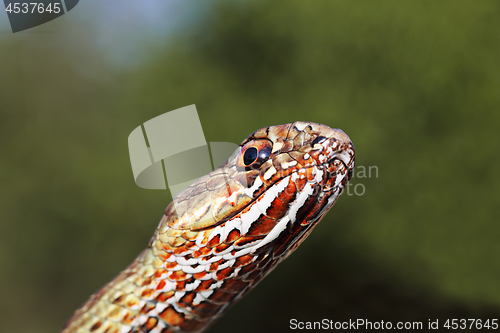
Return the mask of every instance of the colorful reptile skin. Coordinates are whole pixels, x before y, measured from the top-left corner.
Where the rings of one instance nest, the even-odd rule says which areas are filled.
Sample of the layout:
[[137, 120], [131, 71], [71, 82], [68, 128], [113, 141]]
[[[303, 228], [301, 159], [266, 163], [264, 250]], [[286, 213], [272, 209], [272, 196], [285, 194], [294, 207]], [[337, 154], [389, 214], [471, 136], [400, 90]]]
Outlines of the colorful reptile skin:
[[354, 167], [354, 148], [348, 136], [340, 130], [314, 123], [296, 122], [290, 124], [267, 127], [257, 131], [244, 140], [232, 156], [216, 170], [203, 177], [179, 194], [167, 208], [147, 249], [124, 271], [90, 298], [74, 315], [63, 328], [64, 333], [198, 332], [204, 331], [233, 304], [247, 293], [280, 262], [293, 252], [334, 204], [350, 178]]

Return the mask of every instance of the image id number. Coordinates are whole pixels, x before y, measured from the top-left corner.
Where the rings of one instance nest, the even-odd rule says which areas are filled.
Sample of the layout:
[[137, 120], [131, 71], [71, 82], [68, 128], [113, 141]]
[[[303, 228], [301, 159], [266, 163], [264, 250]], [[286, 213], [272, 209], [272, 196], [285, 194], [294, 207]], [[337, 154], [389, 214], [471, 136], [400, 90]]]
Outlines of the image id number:
[[39, 14], [46, 13], [56, 13], [54, 14], [60, 13], [61, 10], [60, 3], [51, 3], [47, 4], [41, 3], [10, 3], [6, 8], [7, 13], [41, 13]]

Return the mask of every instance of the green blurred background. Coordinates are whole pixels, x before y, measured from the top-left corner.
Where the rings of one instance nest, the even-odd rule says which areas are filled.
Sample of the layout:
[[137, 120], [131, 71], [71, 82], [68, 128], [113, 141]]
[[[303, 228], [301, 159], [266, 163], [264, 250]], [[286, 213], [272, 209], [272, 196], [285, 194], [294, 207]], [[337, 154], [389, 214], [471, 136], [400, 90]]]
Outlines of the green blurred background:
[[[163, 20], [175, 17], [175, 10], [193, 12], [169, 34], [162, 34], [163, 24], [149, 36], [123, 19], [113, 28], [128, 31], [118, 39], [98, 40], [108, 30], [96, 24], [83, 1], [71, 12], [89, 15], [70, 14], [38, 28], [13, 35], [5, 29], [0, 36], [0, 332], [57, 332], [77, 307], [127, 265], [145, 247], [170, 199], [167, 191], [143, 190], [134, 184], [127, 148], [127, 135], [140, 124], [162, 113], [196, 103], [207, 141], [241, 142], [247, 135], [262, 127], [301, 120], [318, 122], [343, 129], [355, 143], [358, 175], [352, 182], [363, 195], [344, 195], [300, 248], [208, 332], [289, 332], [289, 319], [302, 321], [364, 319], [392, 321], [462, 318], [500, 318], [499, 136], [500, 114], [500, 3], [496, 1], [353, 1], [212, 1], [186, 11], [178, 0]], [[363, 178], [359, 171], [372, 165], [379, 173]], [[116, 59], [109, 51], [123, 49], [134, 51]], [[122, 9], [117, 6], [106, 11], [110, 16]]]

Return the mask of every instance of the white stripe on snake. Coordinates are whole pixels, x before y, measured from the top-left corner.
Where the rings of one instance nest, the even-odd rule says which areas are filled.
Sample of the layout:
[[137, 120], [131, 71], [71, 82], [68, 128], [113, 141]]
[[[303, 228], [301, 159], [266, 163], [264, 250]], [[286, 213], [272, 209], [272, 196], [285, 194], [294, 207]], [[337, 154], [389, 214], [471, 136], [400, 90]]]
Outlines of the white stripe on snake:
[[247, 293], [280, 262], [295, 250], [334, 204], [351, 177], [354, 166], [354, 148], [349, 138], [343, 131], [315, 123], [295, 122], [291, 124], [267, 127], [257, 131], [244, 140], [232, 156], [216, 170], [198, 180], [176, 196], [165, 212], [155, 233], [148, 246], [130, 266], [88, 300], [64, 326], [62, 333], [133, 333], [202, 332], [224, 314], [228, 308]]

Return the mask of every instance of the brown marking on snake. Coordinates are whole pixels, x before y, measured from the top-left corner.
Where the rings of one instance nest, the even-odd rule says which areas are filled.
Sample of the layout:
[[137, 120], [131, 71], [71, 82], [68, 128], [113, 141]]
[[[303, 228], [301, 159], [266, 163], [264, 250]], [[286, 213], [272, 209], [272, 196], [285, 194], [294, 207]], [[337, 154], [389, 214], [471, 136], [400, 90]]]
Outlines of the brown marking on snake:
[[235, 267], [235, 268], [249, 264], [251, 261], [252, 263], [253, 256], [249, 255], [246, 255], [239, 257], [236, 259], [234, 264], [233, 267]]
[[210, 240], [209, 241], [206, 246], [209, 248], [213, 248], [218, 245], [220, 244], [220, 235], [217, 235]]
[[217, 272], [216, 275], [216, 276], [219, 281], [224, 279], [230, 276], [231, 274], [234, 270], [234, 268], [230, 267], [223, 269]]
[[159, 294], [155, 299], [159, 302], [164, 302], [173, 296], [174, 296], [175, 292], [175, 291], [171, 290], [173, 291], [164, 292]]
[[274, 228], [278, 221], [274, 220], [276, 219], [269, 218], [263, 215], [261, 215], [257, 221], [252, 224], [248, 231], [246, 235], [249, 236], [264, 236], [266, 235]]
[[201, 278], [205, 277], [207, 273], [206, 271], [201, 271], [203, 272], [195, 273], [194, 272], [193, 276], [196, 280], [200, 280]]
[[233, 230], [229, 232], [227, 237], [225, 241], [225, 243], [229, 244], [234, 242], [236, 240], [241, 237], [239, 230], [235, 229], [233, 229]]
[[232, 245], [230, 244], [223, 243], [221, 244], [217, 246], [216, 246], [214, 251], [216, 254], [220, 253], [224, 251]]
[[159, 314], [159, 317], [165, 321], [169, 324], [173, 326], [177, 326], [182, 324], [184, 320], [184, 315], [177, 312], [174, 308], [170, 307], [167, 307], [163, 312]]
[[211, 263], [208, 269], [209, 272], [212, 272], [217, 271], [220, 264], [219, 260], [218, 262]]
[[209, 290], [211, 285], [217, 282], [212, 279], [207, 279], [209, 280], [202, 280], [200, 284], [195, 290], [197, 292], [208, 290]]
[[182, 280], [186, 278], [186, 273], [184, 271], [180, 270], [179, 270], [171, 273], [169, 277], [172, 280]]
[[158, 324], [158, 319], [155, 317], [149, 317], [144, 325], [146, 329], [152, 330], [155, 326], [156, 328], [157, 322]]
[[178, 265], [177, 262], [167, 262], [165, 265], [166, 269], [169, 270], [167, 269], [172, 269], [176, 267]]
[[159, 282], [156, 288], [158, 290], [164, 289], [163, 288], [166, 284], [165, 280], [163, 280]]
[[193, 300], [195, 297], [196, 296], [194, 292], [187, 292], [179, 301], [179, 305], [180, 305], [184, 307], [189, 307], [193, 301]]
[[283, 202], [278, 195], [272, 202], [269, 208], [265, 212], [268, 217], [277, 220], [281, 219], [287, 212], [289, 208], [289, 206], [288, 202]]

